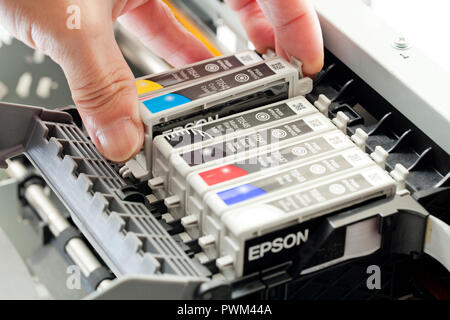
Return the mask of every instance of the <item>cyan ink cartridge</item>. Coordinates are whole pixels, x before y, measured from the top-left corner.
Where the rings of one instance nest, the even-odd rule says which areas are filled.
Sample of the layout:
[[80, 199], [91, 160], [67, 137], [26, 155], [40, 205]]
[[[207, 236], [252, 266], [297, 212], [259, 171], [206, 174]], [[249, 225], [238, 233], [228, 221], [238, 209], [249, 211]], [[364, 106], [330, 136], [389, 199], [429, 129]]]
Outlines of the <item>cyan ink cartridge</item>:
[[[145, 159], [141, 157], [132, 165], [141, 165], [134, 171], [139, 171], [139, 178], [150, 178], [152, 143], [154, 137], [163, 133], [207, 122], [227, 116], [237, 112], [241, 112], [299, 95], [308, 93], [312, 88], [312, 81], [308, 78], [299, 79], [301, 73], [299, 67], [292, 64], [281, 58], [274, 58], [241, 69], [228, 71], [204, 81], [194, 83], [189, 85], [178, 86], [173, 90], [169, 90], [143, 100], [140, 104], [141, 114], [146, 130], [144, 148]], [[130, 162], [130, 169], [133, 173], [132, 166]], [[144, 164], [141, 160], [146, 159]]]
[[283, 191], [278, 194], [267, 197], [264, 201], [256, 201], [251, 204], [223, 213], [218, 224], [214, 227], [219, 238], [220, 258], [216, 260], [218, 268], [232, 277], [236, 277], [282, 263], [291, 259], [294, 253], [298, 254], [302, 247], [314, 233], [317, 219], [333, 212], [379, 197], [389, 197], [395, 194], [396, 187], [394, 181], [387, 172], [378, 166], [374, 166], [345, 174], [304, 188], [295, 188], [287, 193]]
[[[317, 109], [308, 102], [304, 96], [294, 98], [236, 114], [217, 120], [203, 124], [175, 131], [158, 136], [153, 140], [152, 165], [152, 169], [153, 179], [151, 183], [156, 183], [163, 187], [167, 187], [167, 179], [169, 172], [169, 161], [172, 154], [181, 153], [207, 146], [211, 144], [230, 139], [236, 136], [254, 132], [263, 128], [269, 127], [277, 123], [318, 112]], [[158, 186], [152, 185], [153, 189]]]
[[185, 201], [186, 182], [187, 177], [191, 172], [208, 169], [226, 161], [244, 159], [255, 155], [267, 153], [267, 150], [275, 150], [289, 143], [298, 142], [302, 139], [306, 139], [312, 136], [336, 129], [332, 122], [320, 113], [317, 113], [276, 124], [274, 126], [243, 135], [224, 141], [204, 147], [172, 155], [169, 162], [168, 189], [169, 195], [177, 197], [180, 212], [184, 215]]
[[216, 76], [208, 80], [178, 87], [174, 90], [165, 91], [158, 95], [141, 100], [141, 112], [144, 124], [152, 128], [159, 123], [166, 122], [207, 109], [213, 106], [239, 97], [243, 97], [261, 90], [265, 87], [278, 84], [289, 83], [288, 95], [291, 97], [298, 95], [298, 90], [299, 70], [284, 59], [280, 58], [275, 58], [270, 60], [260, 62], [242, 69], [230, 71]]
[[216, 57], [178, 68], [156, 74], [141, 77], [136, 79], [136, 84], [140, 100], [143, 100], [160, 92], [171, 88], [195, 81], [205, 80], [212, 76], [220, 74], [227, 71], [233, 70], [254, 64], [264, 60], [255, 52], [250, 50], [226, 56]]

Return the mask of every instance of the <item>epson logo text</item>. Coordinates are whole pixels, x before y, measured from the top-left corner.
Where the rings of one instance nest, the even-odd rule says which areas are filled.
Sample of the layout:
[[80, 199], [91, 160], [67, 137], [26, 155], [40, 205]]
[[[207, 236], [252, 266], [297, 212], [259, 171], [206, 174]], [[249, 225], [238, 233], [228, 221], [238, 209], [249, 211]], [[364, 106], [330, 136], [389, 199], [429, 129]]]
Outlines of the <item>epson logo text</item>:
[[290, 233], [284, 237], [278, 237], [271, 241], [267, 241], [257, 245], [250, 247], [248, 253], [248, 261], [252, 261], [257, 260], [264, 257], [265, 253], [278, 253], [285, 249], [289, 249], [298, 246], [302, 243], [306, 242], [308, 239], [309, 230], [306, 228], [303, 232], [299, 231], [296, 233]]

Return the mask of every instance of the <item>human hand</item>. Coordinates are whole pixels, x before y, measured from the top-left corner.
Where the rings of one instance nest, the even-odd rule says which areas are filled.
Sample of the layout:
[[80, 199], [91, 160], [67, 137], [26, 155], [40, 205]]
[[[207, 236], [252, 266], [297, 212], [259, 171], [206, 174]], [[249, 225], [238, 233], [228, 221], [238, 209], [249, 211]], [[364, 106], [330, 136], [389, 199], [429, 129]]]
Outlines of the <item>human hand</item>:
[[321, 30], [317, 16], [310, 0], [225, 0], [238, 14], [243, 25], [249, 37], [259, 52], [264, 52], [270, 48], [276, 49], [276, 53], [288, 60], [292, 57], [300, 59], [303, 63], [303, 71], [305, 75], [312, 76], [319, 72], [323, 66], [324, 52]]
[[[144, 136], [143, 125], [140, 118], [135, 80], [120, 51], [114, 38], [113, 27], [114, 21], [118, 18], [123, 25], [140, 38], [142, 42], [173, 65], [178, 66], [209, 58], [211, 54], [198, 40], [178, 23], [168, 8], [159, 0], [97, 0], [93, 1], [73, 0], [41, 0], [37, 1], [23, 0], [0, 0], [0, 23], [17, 38], [32, 47], [41, 51], [61, 65], [69, 84], [74, 101], [92, 140], [103, 155], [111, 160], [119, 162], [129, 159], [139, 151], [143, 143]], [[229, 4], [238, 12], [251, 40], [255, 43], [256, 48], [262, 52], [269, 48], [276, 48], [277, 53], [287, 58], [294, 56], [304, 61], [304, 72], [309, 75], [318, 72], [322, 66], [323, 52], [320, 31], [314, 11], [306, 1], [296, 0], [259, 0], [262, 11], [255, 0], [228, 0]], [[80, 8], [81, 24], [79, 29], [71, 29], [67, 27], [67, 8], [75, 4]]]

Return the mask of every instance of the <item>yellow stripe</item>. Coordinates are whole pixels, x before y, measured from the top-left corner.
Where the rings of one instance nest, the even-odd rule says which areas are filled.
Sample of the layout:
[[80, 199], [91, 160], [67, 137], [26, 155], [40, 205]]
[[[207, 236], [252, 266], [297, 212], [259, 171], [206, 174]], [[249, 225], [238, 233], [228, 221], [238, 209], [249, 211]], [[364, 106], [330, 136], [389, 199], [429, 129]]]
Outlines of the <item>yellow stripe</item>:
[[222, 54], [220, 51], [196, 25], [184, 14], [177, 8], [167, 0], [163, 0], [173, 13], [177, 20], [190, 32], [198, 39], [211, 51], [213, 55], [217, 56], [221, 56]]
[[147, 80], [137, 80], [136, 82], [137, 92], [138, 90], [138, 95], [140, 95], [151, 92], [157, 90], [161, 89], [164, 87], [159, 84], [155, 82]]

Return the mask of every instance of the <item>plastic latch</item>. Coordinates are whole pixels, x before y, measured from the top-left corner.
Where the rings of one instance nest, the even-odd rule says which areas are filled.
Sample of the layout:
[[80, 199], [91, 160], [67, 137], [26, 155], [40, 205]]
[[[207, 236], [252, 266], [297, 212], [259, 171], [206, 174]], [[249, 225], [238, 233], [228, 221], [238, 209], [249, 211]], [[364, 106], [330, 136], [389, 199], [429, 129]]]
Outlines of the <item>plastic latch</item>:
[[396, 181], [397, 189], [396, 188], [396, 193], [401, 196], [409, 194], [409, 192], [406, 188], [405, 185], [407, 176], [409, 173], [408, 169], [406, 169], [403, 165], [399, 164], [396, 164], [394, 168], [390, 173], [391, 177]]
[[328, 113], [329, 107], [331, 104], [331, 100], [323, 94], [320, 94], [318, 98], [319, 99], [315, 101], [314, 104], [319, 111], [320, 112], [324, 115], [328, 117]]
[[383, 169], [385, 169], [385, 166], [386, 160], [389, 154], [385, 149], [380, 146], [376, 146], [375, 150], [370, 155], [373, 160]]
[[198, 240], [198, 243], [200, 247], [204, 249], [205, 248], [210, 247], [214, 245], [215, 245], [216, 241], [215, 237], [212, 235], [207, 235], [202, 237], [201, 236]]
[[119, 174], [123, 179], [130, 178], [134, 175], [132, 175], [132, 171], [127, 167], [129, 166], [124, 165], [121, 169], [120, 167]]
[[181, 219], [181, 224], [182, 224], [184, 228], [188, 229], [190, 228], [194, 228], [198, 226], [198, 217], [195, 215], [189, 215], [182, 218]]
[[186, 243], [192, 241], [192, 238], [188, 233], [184, 232], [183, 232], [178, 234], [179, 238], [181, 239], [183, 243]]
[[292, 56], [290, 58], [290, 63], [295, 67], [296, 67], [299, 73], [299, 79], [300, 79], [304, 78], [302, 70], [303, 63], [298, 59]]
[[167, 208], [171, 208], [178, 207], [180, 204], [180, 198], [176, 195], [175, 195], [164, 199], [164, 203]]
[[196, 254], [195, 255], [196, 259], [202, 264], [203, 264], [203, 265], [208, 263], [212, 260], [203, 252], [200, 252]]
[[169, 213], [164, 213], [166, 214], [162, 214], [161, 217], [165, 222], [169, 224], [174, 222], [175, 220], [173, 216]]
[[344, 133], [346, 133], [347, 125], [350, 120], [349, 118], [344, 112], [340, 111], [337, 114], [337, 115], [332, 121], [336, 126], [339, 129]]
[[362, 129], [361, 128], [357, 128], [355, 132], [351, 137], [351, 140], [363, 151], [365, 151], [366, 142], [368, 138], [368, 134]]
[[313, 81], [312, 79], [308, 77], [303, 77], [305, 78], [302, 78], [297, 81], [296, 94], [296, 95], [300, 95], [304, 96], [310, 93], [313, 89]]
[[217, 266], [219, 270], [223, 271], [225, 269], [229, 268], [233, 266], [233, 258], [229, 255], [218, 258], [216, 261], [216, 266]]
[[150, 179], [148, 182], [148, 186], [153, 190], [161, 188], [164, 186], [164, 180], [160, 177], [155, 177], [157, 178]]

